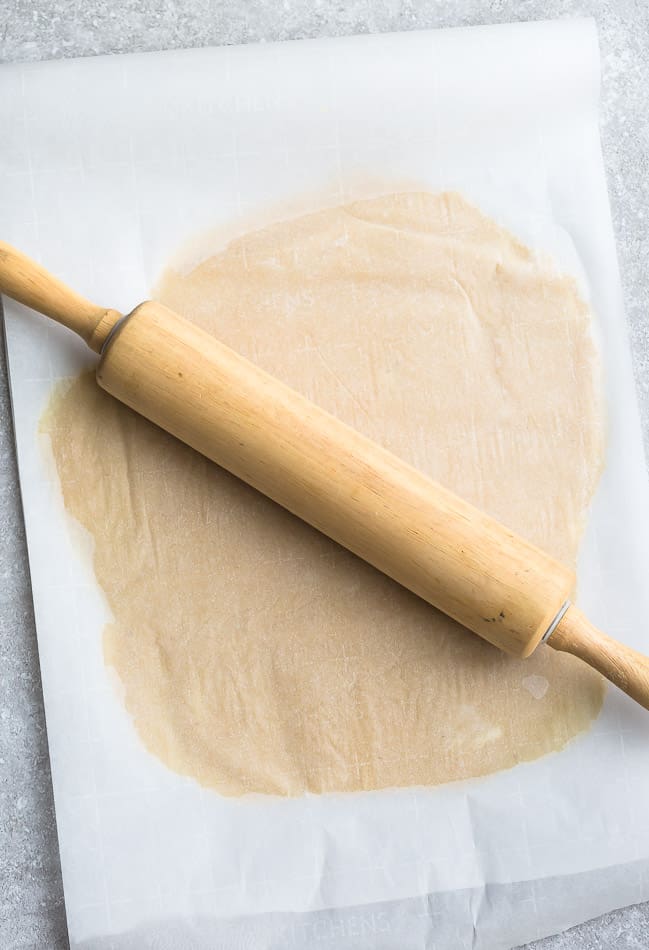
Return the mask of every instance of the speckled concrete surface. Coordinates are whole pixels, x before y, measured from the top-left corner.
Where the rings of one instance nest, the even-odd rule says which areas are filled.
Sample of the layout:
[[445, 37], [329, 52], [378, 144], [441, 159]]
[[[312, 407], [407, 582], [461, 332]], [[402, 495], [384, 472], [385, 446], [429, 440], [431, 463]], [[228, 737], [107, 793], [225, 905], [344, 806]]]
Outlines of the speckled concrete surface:
[[[603, 69], [602, 134], [646, 445], [649, 441], [649, 322], [644, 318], [649, 304], [649, 248], [645, 216], [649, 214], [649, 6], [646, 0], [355, 0], [83, 0], [4, 0], [0, 7], [0, 61], [6, 62], [134, 51], [448, 26], [592, 14], [599, 24]], [[63, 950], [67, 941], [35, 635], [3, 351], [0, 347], [0, 949]], [[613, 913], [563, 934], [528, 946], [532, 950], [649, 950], [649, 908], [648, 904]]]

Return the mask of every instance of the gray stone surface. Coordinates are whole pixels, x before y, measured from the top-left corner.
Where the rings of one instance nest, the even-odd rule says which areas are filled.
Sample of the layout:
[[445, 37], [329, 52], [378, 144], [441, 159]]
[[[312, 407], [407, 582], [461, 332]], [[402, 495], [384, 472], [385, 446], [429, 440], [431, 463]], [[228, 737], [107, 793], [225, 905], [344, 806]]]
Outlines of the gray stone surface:
[[[649, 303], [649, 248], [645, 217], [649, 212], [649, 4], [644, 0], [398, 0], [151, 0], [5, 0], [0, 6], [0, 61], [9, 62], [86, 55], [345, 34], [462, 25], [593, 14], [599, 25], [603, 68], [602, 135], [645, 437], [649, 441], [649, 325], [644, 317]], [[67, 940], [38, 663], [3, 350], [0, 346], [0, 949], [63, 950]], [[649, 904], [613, 913], [558, 936], [532, 944], [528, 950], [649, 950]]]

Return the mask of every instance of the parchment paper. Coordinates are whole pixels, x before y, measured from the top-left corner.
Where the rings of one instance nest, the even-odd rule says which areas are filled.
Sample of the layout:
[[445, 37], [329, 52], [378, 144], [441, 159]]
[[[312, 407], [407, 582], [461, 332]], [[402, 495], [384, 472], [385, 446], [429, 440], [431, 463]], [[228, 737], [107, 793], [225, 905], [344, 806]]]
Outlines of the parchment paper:
[[[179, 243], [204, 228], [224, 227], [311, 192], [345, 199], [373, 179], [457, 189], [532, 246], [552, 253], [566, 270], [577, 274], [597, 316], [606, 371], [609, 436], [607, 464], [584, 543], [579, 572], [580, 603], [596, 623], [635, 647], [649, 649], [644, 569], [649, 553], [649, 498], [597, 128], [598, 56], [594, 25], [585, 20], [68, 61], [1, 68], [0, 115], [3, 127], [0, 221], [2, 236], [34, 255], [87, 296], [126, 311], [145, 296]], [[38, 434], [38, 422], [55, 381], [92, 363], [81, 341], [14, 304], [5, 305], [14, 412], [69, 927], [72, 947], [309, 947], [509, 947], [649, 895], [649, 743], [646, 714], [613, 689], [594, 728], [559, 754], [484, 779], [441, 787], [295, 799], [224, 799], [172, 774], [142, 749], [101, 657], [101, 630], [110, 617], [91, 569], [89, 541], [65, 514], [54, 470]]]

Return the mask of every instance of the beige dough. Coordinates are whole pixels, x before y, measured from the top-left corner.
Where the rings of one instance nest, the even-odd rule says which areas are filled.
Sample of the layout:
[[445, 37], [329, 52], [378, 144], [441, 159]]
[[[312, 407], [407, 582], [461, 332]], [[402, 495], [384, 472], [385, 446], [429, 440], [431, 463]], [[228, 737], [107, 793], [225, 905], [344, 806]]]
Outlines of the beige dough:
[[[250, 489], [105, 395], [86, 374], [57, 394], [45, 419], [67, 509], [94, 537], [94, 568], [115, 619], [105, 633], [105, 658], [121, 678], [127, 708], [146, 747], [172, 769], [230, 796], [253, 792], [293, 795], [439, 783], [486, 774], [558, 749], [590, 724], [602, 705], [603, 683], [588, 667], [543, 647], [527, 662], [501, 654]], [[572, 565], [600, 471], [603, 439], [596, 352], [591, 337], [591, 318], [571, 278], [555, 274], [509, 234], [455, 194], [406, 193], [365, 200], [278, 223], [234, 241], [188, 273], [169, 269], [157, 290], [159, 298], [313, 400]]]

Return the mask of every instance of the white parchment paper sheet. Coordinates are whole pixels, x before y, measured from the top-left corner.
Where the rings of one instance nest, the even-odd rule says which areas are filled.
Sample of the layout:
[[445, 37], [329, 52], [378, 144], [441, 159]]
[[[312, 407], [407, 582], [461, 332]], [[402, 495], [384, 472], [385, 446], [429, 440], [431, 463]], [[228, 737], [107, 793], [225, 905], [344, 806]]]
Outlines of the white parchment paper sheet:
[[[579, 564], [580, 600], [595, 621], [632, 646], [648, 649], [649, 596], [642, 576], [649, 559], [648, 493], [597, 127], [599, 69], [595, 27], [589, 20], [530, 24], [55, 62], [0, 68], [0, 217], [1, 233], [93, 299], [126, 310], [147, 296], [164, 263], [185, 239], [310, 193], [341, 201], [375, 181], [459, 189], [495, 218], [578, 276], [597, 316], [606, 372], [609, 442], [607, 464]], [[92, 356], [72, 335], [5, 300], [11, 382], [68, 918], [72, 947], [221, 946], [312, 946], [462, 946], [502, 947], [649, 895], [649, 736], [647, 715], [612, 689], [597, 724], [561, 753], [482, 780], [440, 787], [297, 799], [224, 799], [168, 771], [141, 747], [102, 659], [101, 633], [110, 617], [92, 571], [90, 543], [64, 512], [56, 476], [37, 426], [54, 382], [91, 364]]]

